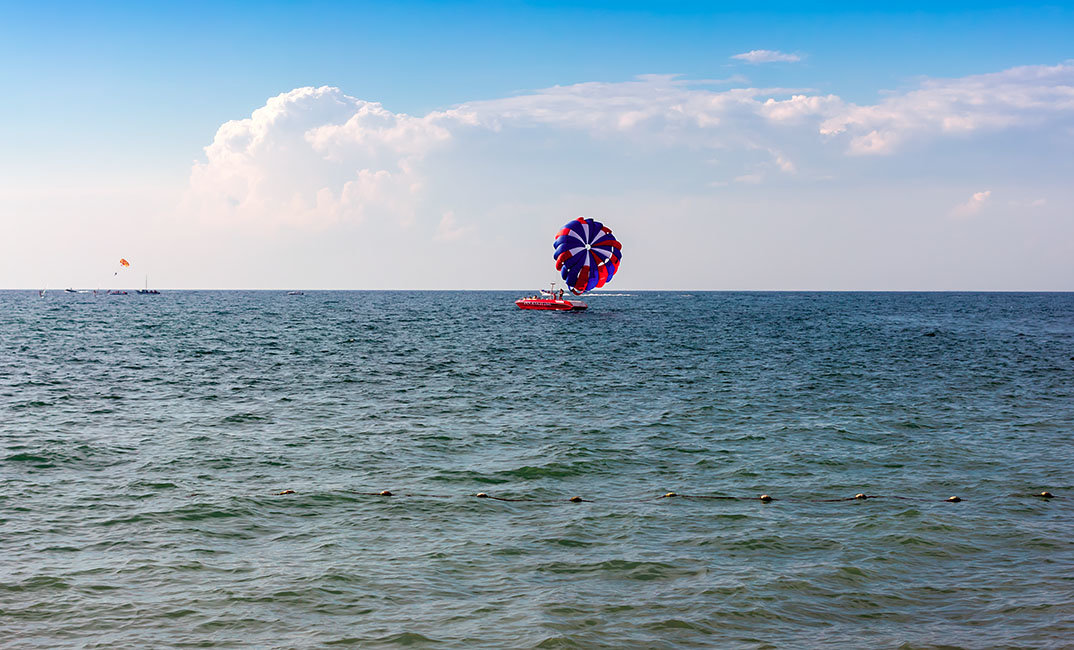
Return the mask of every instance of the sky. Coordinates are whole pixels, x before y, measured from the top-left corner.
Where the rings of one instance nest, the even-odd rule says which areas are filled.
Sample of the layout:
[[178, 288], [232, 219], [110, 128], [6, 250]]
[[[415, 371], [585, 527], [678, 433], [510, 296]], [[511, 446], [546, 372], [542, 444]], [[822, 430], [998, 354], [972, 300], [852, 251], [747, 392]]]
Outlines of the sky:
[[556, 281], [551, 241], [564, 222], [582, 215], [606, 223], [623, 244], [623, 262], [610, 290], [1074, 290], [1074, 9], [1064, 4], [956, 3], [755, 3], [598, 2], [0, 3], [0, 288], [131, 287], [148, 283], [159, 288], [530, 289]]

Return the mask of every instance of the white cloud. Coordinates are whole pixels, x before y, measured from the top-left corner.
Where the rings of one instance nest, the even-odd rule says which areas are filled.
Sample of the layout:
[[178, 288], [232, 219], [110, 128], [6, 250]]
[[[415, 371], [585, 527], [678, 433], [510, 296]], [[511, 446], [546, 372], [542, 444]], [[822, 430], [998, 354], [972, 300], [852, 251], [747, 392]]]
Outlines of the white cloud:
[[[629, 139], [667, 146], [722, 148], [767, 148], [775, 145], [786, 135], [773, 133], [767, 123], [774, 121], [793, 123], [790, 113], [808, 113], [806, 108], [787, 108], [780, 113], [772, 97], [792, 94], [791, 90], [780, 88], [738, 88], [716, 91], [696, 87], [691, 81], [677, 79], [674, 75], [645, 75], [631, 81], [614, 83], [592, 82], [548, 88], [524, 95], [465, 104], [456, 109], [487, 129], [546, 128], [582, 131], [601, 139]], [[819, 98], [813, 105], [843, 104], [835, 98]], [[817, 132], [813, 130], [801, 134], [812, 139]]]
[[793, 174], [797, 171], [796, 165], [782, 153], [776, 150], [770, 150], [769, 152], [772, 156], [777, 167], [784, 173]]
[[967, 218], [979, 213], [989, 202], [992, 193], [991, 190], [987, 190], [975, 193], [965, 202], [953, 208], [951, 212], [952, 216]]
[[227, 122], [220, 127], [212, 143], [205, 148], [206, 161], [193, 165], [187, 206], [206, 219], [271, 224], [327, 225], [335, 222], [356, 221], [375, 215], [387, 215], [404, 222], [413, 217], [414, 205], [424, 183], [416, 167], [426, 153], [452, 137], [442, 122], [458, 120], [453, 114], [436, 112], [420, 118], [388, 111], [379, 104], [350, 97], [333, 87], [296, 89], [269, 99], [264, 107], [255, 110], [249, 118]]
[[442, 217], [438, 225], [434, 238], [443, 241], [452, 241], [459, 240], [474, 229], [469, 226], [461, 226], [456, 219], [454, 211], [449, 210], [443, 213]]
[[917, 89], [888, 96], [875, 105], [850, 104], [838, 96], [799, 89], [740, 87], [714, 89], [710, 82], [695, 82], [670, 75], [647, 75], [623, 82], [591, 82], [547, 88], [523, 95], [472, 102], [419, 117], [390, 111], [380, 104], [345, 95], [338, 87], [300, 88], [271, 98], [247, 118], [223, 123], [191, 175], [186, 208], [204, 220], [274, 226], [291, 225], [316, 228], [380, 218], [400, 225], [427, 218], [440, 239], [452, 239], [459, 230], [453, 216], [475, 192], [512, 191], [506, 184], [458, 187], [477, 178], [465, 172], [483, 153], [474, 143], [509, 142], [512, 148], [491, 155], [523, 160], [525, 153], [566, 146], [572, 149], [549, 166], [539, 168], [561, 189], [577, 179], [563, 170], [562, 162], [576, 163], [581, 170], [598, 151], [627, 165], [635, 180], [668, 178], [667, 161], [689, 171], [692, 165], [708, 167], [714, 151], [720, 151], [720, 176], [743, 184], [780, 179], [779, 173], [830, 177], [835, 153], [892, 155], [906, 142], [1044, 125], [1061, 132], [1074, 124], [1074, 64], [1026, 67], [956, 79], [924, 80]]
[[768, 98], [761, 107], [761, 114], [767, 118], [774, 121], [795, 124], [799, 124], [809, 119], [836, 115], [845, 108], [845, 103], [838, 97], [834, 95], [825, 96], [796, 94], [789, 99], [779, 100]]
[[1065, 120], [1068, 125], [1074, 117], [1074, 65], [1062, 64], [1054, 66], [1025, 66], [994, 73], [954, 79], [926, 79], [918, 90], [892, 95], [875, 105], [861, 106], [850, 104], [827, 119], [820, 126], [821, 133], [827, 135], [850, 134], [849, 152], [855, 154], [889, 154], [908, 139], [933, 135], [966, 135], [979, 131], [1035, 126], [1055, 120]]
[[760, 49], [734, 55], [731, 58], [744, 61], [748, 63], [755, 64], [777, 62], [798, 62], [802, 59], [799, 55], [785, 53], [774, 50]]

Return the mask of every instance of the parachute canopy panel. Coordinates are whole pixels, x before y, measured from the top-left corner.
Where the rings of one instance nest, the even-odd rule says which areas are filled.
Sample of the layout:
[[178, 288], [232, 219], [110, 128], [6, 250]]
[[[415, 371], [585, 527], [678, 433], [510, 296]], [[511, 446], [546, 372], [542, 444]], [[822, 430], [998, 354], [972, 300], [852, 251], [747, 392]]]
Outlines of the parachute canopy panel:
[[609, 228], [594, 220], [582, 217], [565, 224], [554, 240], [556, 267], [573, 294], [578, 295], [604, 286], [614, 275], [618, 269], [621, 259], [621, 243], [617, 241]]

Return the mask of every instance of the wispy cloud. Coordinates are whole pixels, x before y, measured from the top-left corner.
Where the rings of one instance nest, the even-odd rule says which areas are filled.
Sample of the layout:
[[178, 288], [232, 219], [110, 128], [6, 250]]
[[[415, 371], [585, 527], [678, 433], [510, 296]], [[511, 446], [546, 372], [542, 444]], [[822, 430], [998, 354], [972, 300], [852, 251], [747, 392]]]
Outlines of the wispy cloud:
[[970, 217], [980, 212], [988, 203], [992, 194], [991, 190], [987, 190], [975, 193], [965, 202], [954, 207], [951, 212], [952, 216], [966, 218]]
[[956, 136], [982, 131], [1038, 125], [1054, 119], [1064, 119], [1069, 125], [1074, 114], [1074, 65], [1068, 63], [1052, 66], [1025, 66], [994, 73], [951, 79], [927, 79], [919, 89], [891, 95], [876, 105], [862, 106], [849, 104], [821, 124], [820, 131], [826, 135], [851, 134], [849, 152], [855, 154], [889, 154], [908, 140], [932, 134]]
[[786, 53], [776, 50], [759, 49], [734, 55], [731, 58], [744, 61], [751, 64], [756, 64], [778, 62], [798, 62], [802, 59], [799, 55]]
[[456, 219], [454, 211], [449, 210], [443, 214], [438, 226], [434, 239], [445, 241], [455, 241], [460, 239], [473, 229], [467, 226], [461, 226]]
[[769, 153], [771, 154], [776, 165], [783, 173], [794, 174], [797, 170], [796, 165], [781, 152], [776, 150], [770, 150]]

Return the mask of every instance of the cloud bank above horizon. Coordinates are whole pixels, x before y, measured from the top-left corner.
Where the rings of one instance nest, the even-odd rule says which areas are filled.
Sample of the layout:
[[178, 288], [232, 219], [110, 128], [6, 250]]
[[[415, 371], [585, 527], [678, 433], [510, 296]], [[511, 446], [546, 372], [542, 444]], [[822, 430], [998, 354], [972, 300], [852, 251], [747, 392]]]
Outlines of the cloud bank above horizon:
[[[437, 179], [466, 184], [457, 171], [461, 165], [483, 165], [475, 156], [496, 152], [496, 140], [538, 156], [548, 143], [563, 142], [572, 157], [591, 156], [595, 161], [632, 151], [646, 154], [629, 171], [652, 180], [668, 155], [688, 161], [711, 174], [691, 186], [691, 192], [737, 183], [759, 184], [782, 175], [825, 179], [839, 173], [840, 160], [855, 157], [887, 157], [940, 142], [972, 140], [975, 135], [1031, 130], [1074, 134], [1074, 64], [1027, 66], [955, 79], [923, 79], [916, 88], [887, 94], [876, 104], [862, 105], [804, 89], [741, 87], [718, 89], [673, 75], [643, 75], [625, 82], [590, 82], [546, 88], [528, 94], [471, 102], [421, 116], [393, 112], [374, 101], [353, 97], [332, 86], [298, 88], [271, 98], [248, 117], [223, 124], [191, 173], [187, 206], [203, 218], [226, 223], [323, 227], [383, 218], [410, 225], [424, 208], [439, 217], [450, 212], [453, 228], [459, 229], [465, 208], [443, 203], [436, 191]], [[570, 191], [585, 192], [565, 174], [562, 183]]]
[[[543, 284], [556, 277], [550, 255], [552, 234], [567, 220], [584, 214], [608, 223], [624, 243], [624, 263], [615, 281], [617, 289], [1074, 289], [1074, 230], [1071, 147], [1074, 143], [1074, 63], [1068, 61], [951, 78], [922, 78], [867, 103], [813, 88], [757, 85], [738, 75], [716, 80], [647, 73], [624, 81], [587, 81], [469, 102], [412, 115], [334, 86], [300, 87], [267, 98], [247, 116], [222, 123], [186, 176], [165, 187], [134, 186], [121, 178], [113, 188], [0, 190], [0, 216], [9, 224], [6, 248], [0, 241], [0, 273], [16, 286], [84, 286], [86, 271], [117, 255], [127, 256], [162, 287], [516, 288]], [[46, 256], [45, 268], [67, 269], [63, 275], [32, 270]], [[36, 250], [15, 242], [40, 242]]]

